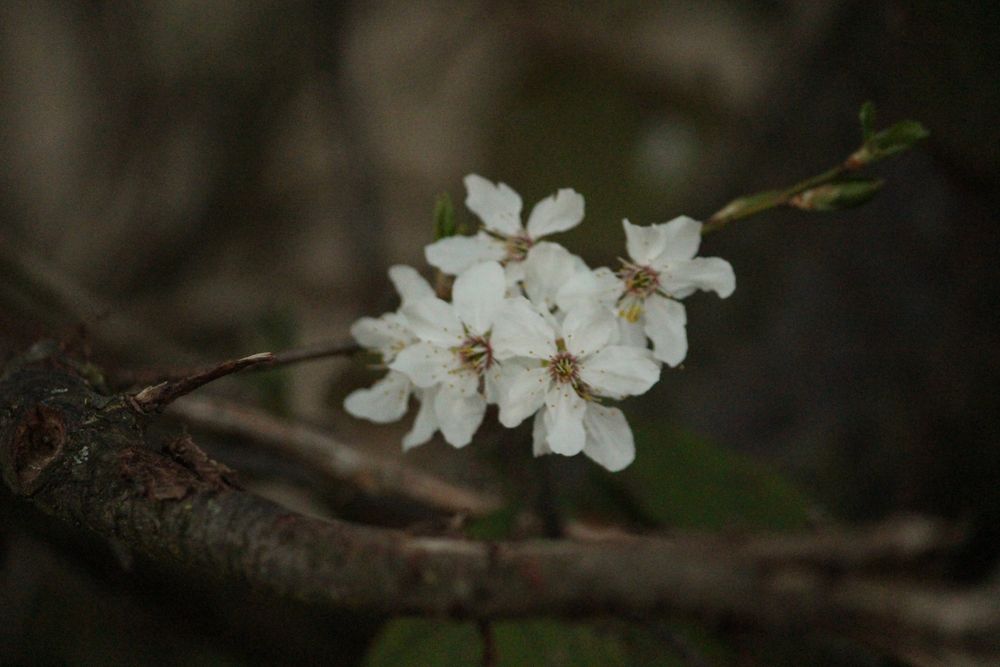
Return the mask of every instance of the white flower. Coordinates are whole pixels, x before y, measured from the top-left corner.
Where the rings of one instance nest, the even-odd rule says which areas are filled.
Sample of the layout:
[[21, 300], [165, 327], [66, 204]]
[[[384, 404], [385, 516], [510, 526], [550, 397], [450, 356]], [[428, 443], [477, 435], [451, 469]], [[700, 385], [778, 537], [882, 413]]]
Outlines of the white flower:
[[560, 307], [567, 308], [589, 299], [614, 305], [621, 320], [620, 334], [624, 342], [643, 345], [647, 336], [653, 342], [654, 357], [672, 366], [678, 365], [687, 354], [686, 310], [679, 300], [698, 290], [714, 291], [722, 298], [728, 297], [735, 290], [735, 277], [731, 265], [724, 259], [695, 257], [700, 244], [702, 223], [682, 215], [667, 223], [642, 227], [623, 221], [630, 260], [622, 260], [622, 268], [616, 274], [607, 269], [599, 269], [585, 275], [577, 275], [559, 291], [557, 297]]
[[542, 242], [535, 245], [523, 263], [523, 286], [525, 294], [537, 307], [550, 311], [555, 309], [559, 303], [558, 297], [562, 288], [573, 280], [578, 274], [588, 274], [590, 270], [581, 258], [572, 254], [560, 245], [549, 242]]
[[521, 223], [522, 200], [520, 196], [504, 183], [495, 184], [475, 174], [469, 174], [464, 180], [467, 191], [466, 206], [482, 220], [484, 228], [474, 236], [453, 236], [442, 239], [426, 247], [425, 252], [428, 263], [448, 274], [458, 275], [473, 265], [490, 260], [502, 262], [506, 269], [508, 282], [514, 284], [523, 278], [522, 261], [528, 256], [536, 242], [542, 237], [573, 228], [582, 221], [584, 214], [584, 198], [572, 189], [560, 189], [557, 193], [538, 202], [532, 210], [526, 226]]
[[[633, 434], [621, 409], [608, 407], [598, 404], [590, 404], [584, 415], [584, 428], [587, 438], [582, 452], [597, 463], [612, 472], [619, 472], [632, 463], [635, 457], [635, 447]], [[546, 413], [544, 409], [536, 413], [533, 424], [533, 450], [535, 457], [551, 453], [547, 440], [548, 434], [545, 417]]]
[[659, 379], [660, 368], [647, 350], [617, 344], [617, 325], [613, 313], [598, 303], [585, 304], [569, 311], [560, 325], [539, 311], [524, 297], [515, 297], [506, 301], [496, 321], [492, 337], [494, 354], [502, 363], [499, 405], [501, 423], [510, 429], [538, 411], [535, 426], [536, 452], [574, 455], [583, 451], [609, 469], [621, 469], [634, 458], [634, 446], [628, 425], [619, 411], [596, 403], [602, 397], [616, 399], [644, 393]]
[[462, 273], [455, 281], [452, 292], [453, 304], [431, 296], [403, 305], [401, 310], [411, 331], [420, 340], [400, 351], [389, 365], [392, 370], [404, 374], [418, 388], [434, 391], [426, 394], [414, 431], [408, 438], [412, 447], [419, 443], [419, 437], [433, 424], [440, 429], [446, 441], [457, 448], [467, 445], [482, 421], [487, 402], [495, 400], [495, 384], [499, 369], [495, 365], [490, 336], [506, 290], [504, 271], [498, 262], [484, 262]]
[[[391, 371], [371, 387], [354, 391], [345, 398], [344, 407], [349, 414], [378, 423], [388, 423], [400, 419], [406, 412], [412, 385], [406, 375]], [[401, 350], [417, 341], [404, 317], [398, 312], [384, 314], [380, 318], [362, 317], [351, 326], [351, 333], [356, 342], [363, 347], [380, 355], [383, 363], [390, 364]], [[396, 265], [389, 269], [389, 277], [400, 296], [403, 304], [434, 296], [433, 288], [410, 266]]]

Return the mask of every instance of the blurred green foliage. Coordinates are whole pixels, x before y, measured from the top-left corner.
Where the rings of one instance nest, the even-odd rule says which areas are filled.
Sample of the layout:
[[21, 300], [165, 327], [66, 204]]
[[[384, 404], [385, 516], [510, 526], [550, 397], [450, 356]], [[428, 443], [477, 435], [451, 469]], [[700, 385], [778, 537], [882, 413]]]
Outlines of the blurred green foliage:
[[[495, 622], [491, 628], [498, 667], [525, 667], [539, 665], [558, 667], [681, 667], [686, 664], [679, 653], [661, 635], [667, 633], [688, 643], [702, 655], [720, 660], [730, 657], [729, 652], [702, 633], [687, 627], [656, 628], [619, 621], [598, 621], [586, 623], [573, 623], [543, 619]], [[482, 664], [483, 638], [475, 623], [406, 618], [390, 622], [376, 640], [364, 667], [393, 667], [403, 664], [413, 667], [455, 667]]]
[[805, 526], [808, 520], [809, 502], [804, 494], [779, 475], [764, 466], [688, 432], [673, 427], [659, 428], [643, 425], [635, 429], [636, 447], [642, 457], [641, 464], [634, 464], [621, 474], [621, 482], [635, 499], [639, 509], [648, 517], [661, 525], [673, 528], [714, 529], [732, 527], [791, 529]]

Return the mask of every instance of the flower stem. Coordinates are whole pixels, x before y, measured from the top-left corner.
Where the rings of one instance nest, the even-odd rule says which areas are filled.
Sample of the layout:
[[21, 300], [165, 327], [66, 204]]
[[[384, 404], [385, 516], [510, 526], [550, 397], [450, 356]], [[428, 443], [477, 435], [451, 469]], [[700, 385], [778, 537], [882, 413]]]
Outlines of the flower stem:
[[763, 212], [789, 204], [793, 197], [807, 190], [833, 182], [846, 174], [857, 170], [861, 165], [849, 159], [828, 170], [782, 190], [771, 190], [737, 198], [729, 203], [714, 214], [707, 220], [702, 229], [702, 235], [716, 231], [734, 221], [748, 218]]

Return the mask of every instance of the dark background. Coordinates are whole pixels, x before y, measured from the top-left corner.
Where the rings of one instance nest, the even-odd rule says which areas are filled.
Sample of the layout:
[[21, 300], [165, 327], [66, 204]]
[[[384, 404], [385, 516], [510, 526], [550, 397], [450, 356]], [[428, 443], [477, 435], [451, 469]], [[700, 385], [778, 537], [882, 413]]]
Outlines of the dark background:
[[[0, 10], [0, 353], [8, 357], [42, 335], [66, 339], [84, 322], [95, 358], [112, 367], [141, 367], [210, 361], [271, 348], [345, 338], [351, 320], [396, 307], [385, 273], [390, 263], [410, 263], [422, 270], [435, 196], [449, 191], [464, 218], [462, 176], [472, 171], [512, 185], [529, 205], [560, 187], [574, 187], [587, 198], [586, 222], [559, 240], [594, 265], [613, 263], [624, 247], [619, 220], [661, 222], [683, 213], [704, 219], [734, 196], [799, 181], [844, 159], [859, 143], [857, 109], [874, 100], [882, 126], [911, 116], [930, 128], [932, 139], [875, 169], [888, 183], [871, 205], [824, 215], [782, 210], [737, 224], [705, 240], [702, 253], [728, 258], [737, 273], [737, 291], [725, 302], [703, 294], [688, 299], [690, 355], [649, 394], [625, 407], [638, 436], [637, 469], [614, 481], [638, 498], [641, 519], [666, 526], [784, 525], [772, 509], [792, 496], [811, 520], [867, 520], [906, 510], [947, 515], [975, 525], [977, 540], [951, 573], [970, 579], [992, 570], [1000, 523], [1000, 348], [997, 344], [1000, 152], [999, 11], [993, 2], [918, 2], [356, 3], [163, 0], [154, 2], [3, 2]], [[0, 502], [0, 662], [255, 662], [293, 655], [350, 657], [361, 650], [375, 622], [325, 617], [157, 571], [59, 530], [2, 495]], [[356, 364], [335, 360], [222, 386], [232, 394], [329, 427], [381, 452], [395, 451], [405, 426], [376, 428], [350, 421], [338, 407], [343, 394], [373, 378]], [[408, 458], [445, 473], [485, 480], [531, 459], [493, 444], [456, 453], [437, 440]], [[254, 460], [236, 448], [228, 462], [248, 471], [257, 491], [318, 513], [343, 513], [293, 475], [255, 474]], [[572, 500], [591, 464], [553, 460], [557, 492], [570, 512], [599, 513]]]

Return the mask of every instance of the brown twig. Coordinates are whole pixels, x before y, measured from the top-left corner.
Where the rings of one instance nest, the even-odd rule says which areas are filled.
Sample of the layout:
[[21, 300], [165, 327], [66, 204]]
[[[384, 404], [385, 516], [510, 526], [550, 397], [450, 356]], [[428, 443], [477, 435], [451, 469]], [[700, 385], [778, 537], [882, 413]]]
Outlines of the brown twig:
[[379, 458], [343, 443], [319, 429], [277, 418], [257, 409], [216, 398], [188, 397], [174, 404], [169, 412], [193, 426], [212, 432], [241, 437], [266, 446], [284, 456], [290, 456], [305, 463], [312, 469], [337, 482], [348, 482], [370, 493], [402, 496], [438, 510], [480, 517], [502, 507], [502, 499], [485, 491], [469, 489], [446, 481], [394, 460]]
[[[971, 656], [993, 665], [1000, 657], [1000, 597], [991, 587], [960, 589], [920, 580], [918, 568], [926, 558], [955, 549], [956, 531], [934, 522], [915, 519], [867, 528], [781, 536], [689, 534], [665, 538], [643, 537], [587, 543], [558, 540], [489, 543], [450, 538], [419, 537], [399, 531], [308, 518], [240, 490], [217, 485], [159, 452], [146, 427], [153, 418], [93, 393], [82, 378], [54, 364], [41, 364], [10, 371], [0, 383], [0, 474], [9, 489], [51, 515], [117, 541], [150, 558], [329, 607], [395, 613], [440, 614], [487, 619], [533, 615], [671, 615], [733, 621], [776, 632], [827, 631], [883, 647], [897, 655]], [[857, 555], [851, 546], [865, 545]]]
[[[245, 369], [249, 371], [265, 371], [308, 361], [350, 356], [359, 352], [363, 349], [356, 344], [348, 342], [319, 344], [286, 350], [281, 352], [273, 353], [270, 360], [266, 360]], [[208, 372], [203, 368], [189, 368], [165, 370], [161, 368], [129, 371], [118, 371], [113, 375], [114, 386], [122, 389], [139, 385], [154, 385], [170, 382], [177, 382], [191, 376]]]
[[224, 362], [204, 371], [197, 372], [175, 380], [168, 380], [146, 387], [130, 397], [130, 404], [139, 411], [146, 413], [160, 410], [177, 399], [215, 380], [247, 368], [269, 364], [275, 356], [269, 352], [264, 352], [237, 359]]
[[349, 342], [339, 342], [337, 343], [327, 343], [282, 351], [274, 354], [271, 362], [267, 365], [262, 367], [264, 370], [298, 363], [335, 357], [351, 356], [361, 351], [361, 347], [355, 343]]

